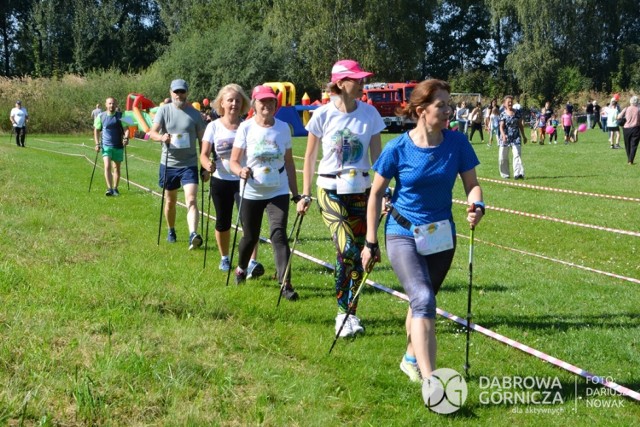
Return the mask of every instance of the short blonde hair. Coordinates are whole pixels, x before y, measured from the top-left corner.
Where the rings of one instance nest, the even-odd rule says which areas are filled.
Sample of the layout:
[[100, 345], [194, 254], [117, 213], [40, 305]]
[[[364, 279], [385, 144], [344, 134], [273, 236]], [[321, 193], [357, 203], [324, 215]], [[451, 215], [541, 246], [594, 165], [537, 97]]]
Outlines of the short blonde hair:
[[234, 92], [240, 95], [242, 102], [242, 106], [240, 109], [240, 114], [243, 115], [247, 114], [250, 108], [250, 101], [248, 97], [240, 85], [234, 83], [226, 85], [220, 89], [214, 101], [213, 102], [212, 107], [220, 117], [224, 115], [224, 110], [221, 106], [224, 95], [230, 92]]
[[635, 95], [630, 98], [630, 104], [633, 105], [637, 105], [638, 103], [638, 96], [635, 96]]

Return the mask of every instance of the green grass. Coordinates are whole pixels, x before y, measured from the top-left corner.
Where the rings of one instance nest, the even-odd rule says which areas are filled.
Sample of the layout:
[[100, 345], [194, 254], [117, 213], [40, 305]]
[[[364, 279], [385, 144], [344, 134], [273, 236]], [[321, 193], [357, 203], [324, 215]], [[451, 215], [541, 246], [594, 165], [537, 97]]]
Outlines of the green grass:
[[[270, 247], [261, 244], [261, 257], [268, 274], [242, 287], [223, 286], [227, 274], [217, 271], [218, 253], [211, 233], [206, 271], [202, 269], [203, 251], [187, 252], [185, 211], [178, 211], [178, 244], [166, 245], [164, 227], [160, 246], [156, 245], [160, 198], [141, 188], [122, 184], [120, 198], [105, 198], [102, 170], [97, 168], [91, 194], [87, 191], [94, 157], [90, 136], [29, 135], [26, 149], [17, 149], [5, 134], [0, 141], [0, 337], [0, 425], [270, 425], [369, 425], [376, 426], [445, 425], [633, 425], [640, 416], [638, 401], [612, 396], [601, 398], [604, 402], [622, 401], [622, 408], [587, 407], [588, 394], [598, 389], [579, 377], [475, 332], [472, 336], [470, 390], [464, 408], [449, 416], [437, 415], [424, 408], [419, 386], [409, 383], [397, 367], [406, 344], [403, 328], [406, 302], [367, 287], [358, 312], [368, 330], [365, 337], [339, 341], [331, 356], [327, 353], [333, 339], [335, 308], [331, 272], [306, 260], [295, 258], [293, 279], [302, 300], [275, 308], [278, 293]], [[497, 181], [497, 149], [476, 143], [475, 148], [482, 163], [478, 170], [489, 212], [475, 233], [473, 313], [476, 323], [594, 373], [608, 377], [634, 390], [639, 390], [639, 284], [561, 264], [558, 260], [640, 280], [638, 237], [497, 211], [501, 208], [638, 233], [640, 229], [639, 203], [507, 185], [513, 181]], [[639, 166], [627, 166], [623, 150], [610, 150], [603, 133], [589, 130], [577, 145], [524, 146], [525, 184], [638, 198]], [[550, 407], [561, 414], [531, 414], [536, 405], [483, 404], [480, 377], [558, 377], [564, 402]], [[468, 275], [468, 241], [464, 225], [464, 206], [453, 204], [459, 235], [456, 258], [438, 299], [438, 307], [462, 317], [466, 315]], [[438, 366], [463, 371], [465, 344], [465, 328], [441, 317], [437, 320]], [[128, 150], [130, 180], [157, 191], [158, 145], [136, 139]], [[305, 222], [297, 249], [332, 263], [335, 255], [315, 205]], [[401, 290], [385, 258], [369, 278], [397, 290]], [[304, 156], [305, 140], [297, 137], [293, 154]], [[464, 199], [461, 186], [457, 183], [453, 198]], [[513, 249], [551, 258], [523, 255]]]

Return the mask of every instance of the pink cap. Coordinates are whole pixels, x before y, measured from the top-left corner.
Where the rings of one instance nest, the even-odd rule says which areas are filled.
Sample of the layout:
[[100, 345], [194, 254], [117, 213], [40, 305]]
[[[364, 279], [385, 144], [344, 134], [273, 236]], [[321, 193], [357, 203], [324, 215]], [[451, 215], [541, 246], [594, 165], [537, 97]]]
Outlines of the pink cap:
[[331, 77], [331, 82], [334, 83], [338, 81], [346, 78], [355, 79], [365, 78], [373, 75], [373, 73], [362, 70], [362, 69], [358, 62], [348, 59], [346, 60], [341, 60], [335, 63], [332, 68]]
[[252, 94], [252, 99], [256, 100], [260, 100], [269, 98], [273, 99], [277, 99], [276, 95], [272, 88], [269, 86], [262, 85], [258, 85], [253, 89]]

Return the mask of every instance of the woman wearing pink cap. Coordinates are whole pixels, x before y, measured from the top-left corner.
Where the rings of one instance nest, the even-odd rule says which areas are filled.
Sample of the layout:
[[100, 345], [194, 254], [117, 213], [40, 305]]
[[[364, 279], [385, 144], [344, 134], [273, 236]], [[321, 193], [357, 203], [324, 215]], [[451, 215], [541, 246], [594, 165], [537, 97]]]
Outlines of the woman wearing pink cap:
[[381, 152], [380, 132], [386, 127], [376, 108], [360, 101], [363, 94], [364, 79], [374, 74], [363, 70], [355, 60], [341, 60], [334, 64], [328, 89], [332, 96], [330, 102], [315, 110], [306, 128], [309, 132], [303, 172], [303, 195], [296, 207], [300, 214], [306, 214], [311, 201], [311, 189], [319, 147], [322, 146], [322, 156], [318, 167], [317, 200], [324, 221], [329, 229], [337, 251], [335, 285], [338, 308], [335, 327], [337, 333], [342, 325], [349, 306], [353, 305], [351, 313], [340, 334], [341, 338], [365, 332], [356, 315], [356, 303], [353, 299], [356, 288], [362, 278], [363, 270], [360, 254], [365, 244], [366, 224], [366, 208], [370, 185], [369, 170]]
[[290, 253], [286, 231], [288, 216], [289, 190], [297, 201], [298, 194], [295, 169], [292, 155], [291, 134], [288, 125], [274, 117], [277, 107], [277, 97], [270, 86], [256, 86], [252, 93], [252, 106], [255, 113], [252, 118], [241, 123], [238, 127], [230, 159], [230, 170], [244, 181], [240, 185], [240, 192], [243, 199], [240, 213], [243, 229], [243, 236], [239, 243], [238, 256], [238, 266], [235, 271], [235, 284], [242, 284], [247, 276], [247, 267], [253, 250], [259, 240], [260, 227], [265, 209], [268, 216], [270, 227], [270, 236], [275, 258], [278, 279], [281, 284], [282, 295], [287, 299], [293, 301], [298, 299], [298, 295], [293, 288], [289, 277], [284, 276]]

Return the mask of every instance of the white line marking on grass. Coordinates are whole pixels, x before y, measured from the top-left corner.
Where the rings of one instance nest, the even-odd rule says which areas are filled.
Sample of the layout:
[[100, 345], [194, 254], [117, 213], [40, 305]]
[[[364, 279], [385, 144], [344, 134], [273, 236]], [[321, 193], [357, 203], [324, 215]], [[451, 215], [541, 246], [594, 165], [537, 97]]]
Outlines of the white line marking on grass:
[[[539, 219], [571, 225], [598, 230], [637, 237], [640, 237], [640, 232], [612, 228], [583, 223], [556, 218], [543, 215], [534, 214], [526, 212], [503, 208], [487, 205], [486, 209], [490, 209], [496, 211], [509, 213], [532, 218]], [[459, 204], [468, 205], [468, 202], [463, 200], [453, 199], [452, 201]]]
[[640, 202], [640, 198], [636, 198], [623, 196], [587, 192], [557, 188], [544, 186], [540, 186], [495, 179], [487, 178], [478, 178], [479, 181], [483, 181], [495, 183], [503, 185], [547, 191], [557, 192], [561, 193], [602, 198], [638, 202]]
[[[557, 263], [576, 268], [610, 277], [619, 279], [633, 283], [640, 284], [640, 279], [620, 275], [613, 273], [600, 270], [558, 259], [539, 254], [505, 246], [478, 239], [474, 239], [477, 241], [487, 245], [533, 257], [535, 257]], [[460, 238], [468, 238], [469, 236], [458, 234], [456, 235]]]

